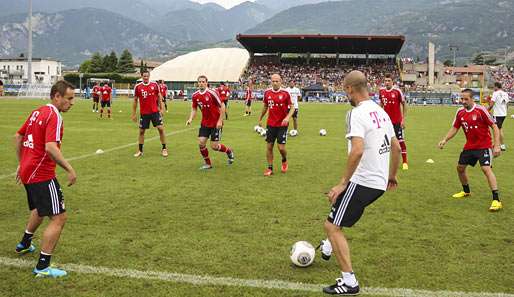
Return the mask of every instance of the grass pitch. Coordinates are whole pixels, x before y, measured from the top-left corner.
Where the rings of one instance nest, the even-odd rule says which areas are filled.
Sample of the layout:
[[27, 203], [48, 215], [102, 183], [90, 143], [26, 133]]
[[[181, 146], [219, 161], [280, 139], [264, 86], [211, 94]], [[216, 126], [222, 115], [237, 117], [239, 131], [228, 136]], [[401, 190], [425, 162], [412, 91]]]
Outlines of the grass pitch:
[[[305, 269], [292, 268], [288, 257], [291, 245], [298, 240], [307, 240], [314, 244], [324, 237], [322, 225], [330, 209], [324, 193], [340, 180], [346, 161], [345, 118], [349, 105], [304, 104], [300, 106], [300, 135], [287, 141], [289, 173], [279, 173], [280, 158], [276, 150], [275, 175], [267, 178], [261, 175], [266, 166], [264, 139], [253, 132], [262, 104], [254, 104], [252, 117], [243, 117], [243, 104], [232, 102], [229, 109], [230, 118], [224, 128], [222, 142], [235, 150], [236, 162], [229, 167], [224, 154], [209, 151], [215, 168], [205, 173], [197, 170], [202, 163], [196, 140], [199, 117], [195, 121], [191, 130], [184, 130], [190, 108], [189, 103], [173, 101], [165, 118], [166, 133], [176, 133], [168, 137], [170, 156], [166, 159], [160, 156], [160, 144], [157, 138], [145, 144], [145, 155], [140, 159], [132, 158], [136, 145], [71, 161], [78, 174], [77, 185], [63, 188], [69, 218], [52, 261], [96, 266], [252, 279], [281, 280], [313, 284], [332, 283], [339, 271], [334, 258], [326, 262], [317, 257], [313, 266]], [[464, 141], [462, 132], [441, 151], [435, 147], [450, 127], [456, 107], [410, 107], [407, 116], [406, 140], [410, 169], [399, 173], [399, 190], [387, 193], [369, 208], [355, 227], [345, 230], [350, 242], [354, 268], [362, 287], [403, 288], [437, 290], [514, 293], [513, 195], [514, 181], [512, 177], [514, 140], [513, 120], [507, 118], [504, 126], [508, 150], [493, 163], [505, 209], [498, 213], [488, 213], [491, 193], [479, 168], [469, 170], [472, 197], [462, 200], [449, 198], [453, 193], [461, 190], [455, 168]], [[0, 266], [0, 296], [322, 296], [316, 293], [220, 286], [202, 286], [74, 273], [61, 280], [34, 279], [29, 269]], [[0, 257], [15, 258], [14, 247], [21, 237], [28, 215], [25, 190], [8, 175], [14, 172], [17, 164], [11, 139], [31, 111], [47, 101], [0, 99], [0, 106], [0, 235]], [[70, 112], [64, 115], [63, 153], [67, 159], [92, 154], [98, 149], [106, 150], [137, 142], [137, 125], [129, 120], [131, 100], [114, 101], [114, 120], [98, 119], [98, 114], [91, 112], [89, 101], [79, 100]], [[58, 177], [63, 186], [66, 182], [66, 174], [59, 168]], [[35, 237], [34, 243], [38, 246], [44, 224]], [[149, 129], [147, 138], [158, 136], [156, 129]], [[329, 135], [320, 138], [318, 130], [326, 128]], [[36, 262], [37, 254], [21, 257]], [[424, 163], [431, 157], [435, 164]]]

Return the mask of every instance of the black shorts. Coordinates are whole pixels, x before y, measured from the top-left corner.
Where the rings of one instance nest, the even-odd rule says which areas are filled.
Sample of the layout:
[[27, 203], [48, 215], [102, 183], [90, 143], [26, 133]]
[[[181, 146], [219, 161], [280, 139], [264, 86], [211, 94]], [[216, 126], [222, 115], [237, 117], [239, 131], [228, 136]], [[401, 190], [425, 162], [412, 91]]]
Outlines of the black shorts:
[[275, 127], [267, 126], [266, 137], [266, 142], [269, 143], [274, 143], [276, 139], [278, 144], [286, 144], [287, 139], [288, 127]]
[[496, 124], [497, 125], [499, 129], [501, 129], [504, 121], [506, 117], [504, 116], [497, 116], [495, 117], [494, 117]]
[[252, 100], [247, 100], [249, 99], [245, 100], [245, 102], [246, 106], [250, 107], [252, 103]]
[[40, 217], [47, 216], [52, 216], [60, 214], [65, 212], [64, 197], [60, 186], [56, 178], [42, 182], [31, 184], [25, 184], [24, 186], [26, 190], [28, 202], [29, 210], [37, 209], [38, 214]]
[[140, 123], [139, 128], [144, 129], [149, 129], [150, 125], [150, 120], [155, 128], [156, 127], [162, 125], [163, 125], [163, 120], [161, 114], [158, 112], [150, 114], [140, 116]]
[[109, 101], [103, 101], [102, 99], [101, 104], [101, 106], [102, 108], [107, 107], [111, 107], [111, 103], [110, 99]]
[[211, 141], [216, 141], [216, 142], [221, 140], [222, 130], [223, 129], [214, 128], [216, 127], [211, 128], [203, 126], [201, 126], [199, 130], [198, 137], [201, 137], [210, 138]]
[[98, 103], [99, 101], [99, 96], [98, 95], [94, 96], [93, 94], [93, 102]]
[[393, 124], [393, 126], [395, 133], [396, 137], [400, 142], [400, 140], [404, 140], [403, 130], [401, 126], [401, 124]]
[[226, 108], [228, 108], [229, 104], [229, 100], [227, 98], [227, 100], [222, 103], [224, 103]]
[[382, 196], [385, 191], [367, 187], [351, 182], [350, 182], [345, 190], [338, 196], [336, 201], [332, 208], [327, 220], [333, 224], [342, 227], [351, 227], [360, 219], [366, 207]]
[[492, 168], [492, 158], [493, 158], [491, 149], [482, 149], [478, 150], [463, 150], [460, 155], [458, 163], [460, 165], [468, 165], [475, 166], [477, 162], [479, 162], [481, 167], [482, 166], [491, 166]]
[[295, 108], [295, 110], [292, 116], [292, 117], [296, 119], [297, 117], [298, 119], [298, 112], [299, 112], [298, 108]]

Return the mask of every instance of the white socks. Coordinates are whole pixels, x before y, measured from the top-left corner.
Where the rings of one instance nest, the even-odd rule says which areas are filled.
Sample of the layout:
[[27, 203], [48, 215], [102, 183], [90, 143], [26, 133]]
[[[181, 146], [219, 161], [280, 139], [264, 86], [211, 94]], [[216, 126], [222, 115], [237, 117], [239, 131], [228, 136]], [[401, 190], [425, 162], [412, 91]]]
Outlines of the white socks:
[[344, 283], [349, 286], [352, 287], [358, 286], [358, 282], [357, 281], [354, 273], [352, 272], [341, 272], [343, 279]]

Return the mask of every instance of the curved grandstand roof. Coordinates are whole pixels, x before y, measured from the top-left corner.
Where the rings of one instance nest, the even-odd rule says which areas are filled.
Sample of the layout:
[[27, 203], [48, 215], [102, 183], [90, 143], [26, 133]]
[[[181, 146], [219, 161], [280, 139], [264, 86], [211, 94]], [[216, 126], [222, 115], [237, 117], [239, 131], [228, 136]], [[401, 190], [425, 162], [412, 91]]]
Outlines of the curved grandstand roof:
[[249, 54], [246, 50], [239, 48], [211, 48], [189, 53], [175, 58], [155, 68], [150, 74], [152, 80], [160, 80], [178, 82], [189, 82], [196, 81], [199, 75], [206, 75], [210, 81], [218, 82], [222, 81], [237, 82], [244, 70], [249, 60]]
[[249, 52], [256, 53], [302, 53], [325, 54], [362, 54], [385, 55], [395, 55], [399, 53], [405, 41], [405, 36], [395, 36], [335, 35], [246, 35], [238, 34], [237, 39]]

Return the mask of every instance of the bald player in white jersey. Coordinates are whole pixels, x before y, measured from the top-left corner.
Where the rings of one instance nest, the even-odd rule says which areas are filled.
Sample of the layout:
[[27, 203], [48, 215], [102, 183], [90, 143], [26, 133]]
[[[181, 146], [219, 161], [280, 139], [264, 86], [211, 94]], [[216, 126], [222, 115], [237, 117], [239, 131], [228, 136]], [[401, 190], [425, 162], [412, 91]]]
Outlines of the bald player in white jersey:
[[289, 87], [285, 89], [290, 93], [291, 100], [293, 104], [293, 106], [295, 110], [292, 116], [293, 120], [293, 126], [294, 130], [298, 131], [298, 120], [299, 106], [298, 102], [301, 98], [301, 92], [299, 88], [295, 86], [295, 82], [296, 81], [292, 80], [289, 83]]
[[397, 184], [396, 174], [399, 166], [401, 150], [399, 142], [396, 137], [391, 120], [386, 112], [369, 98], [367, 87], [367, 79], [361, 71], [352, 71], [344, 78], [344, 89], [350, 99], [353, 109], [347, 113], [347, 135], [349, 153], [345, 173], [339, 183], [330, 190], [328, 197], [332, 206], [331, 211], [324, 225], [328, 238], [341, 270], [341, 277], [336, 279], [336, 284], [323, 288], [323, 293], [338, 295], [355, 295], [359, 293], [360, 289], [351, 264], [349, 245], [342, 231], [342, 227], [351, 227], [360, 219], [366, 207], [378, 199], [386, 190], [396, 188]]

